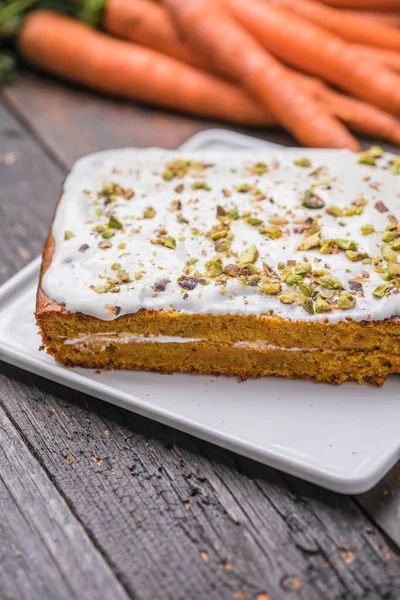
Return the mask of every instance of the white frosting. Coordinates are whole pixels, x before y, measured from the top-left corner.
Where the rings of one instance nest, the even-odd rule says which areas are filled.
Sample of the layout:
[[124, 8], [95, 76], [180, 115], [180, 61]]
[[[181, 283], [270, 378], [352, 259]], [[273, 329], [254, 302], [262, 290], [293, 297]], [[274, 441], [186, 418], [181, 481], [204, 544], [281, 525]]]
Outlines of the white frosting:
[[[322, 255], [316, 249], [306, 252], [295, 252], [304, 235], [293, 231], [298, 220], [322, 214], [322, 240], [337, 238], [351, 239], [358, 243], [359, 250], [373, 257], [380, 253], [381, 238], [390, 214], [400, 217], [400, 176], [392, 175], [387, 168], [389, 154], [378, 160], [378, 168], [358, 164], [358, 156], [348, 151], [312, 150], [300, 149], [214, 152], [199, 152], [122, 149], [90, 155], [79, 160], [66, 180], [53, 225], [55, 252], [50, 266], [43, 279], [44, 292], [71, 312], [80, 312], [106, 320], [143, 309], [173, 309], [187, 313], [258, 315], [272, 313], [293, 320], [328, 320], [335, 322], [348, 318], [356, 320], [383, 319], [400, 314], [400, 295], [394, 293], [379, 299], [372, 296], [372, 291], [384, 282], [371, 264], [349, 261], [345, 253]], [[358, 296], [356, 305], [351, 310], [339, 310], [311, 315], [298, 304], [284, 304], [275, 296], [261, 293], [257, 286], [243, 285], [235, 278], [230, 278], [226, 286], [216, 285], [214, 279], [207, 285], [198, 284], [193, 290], [183, 290], [178, 281], [188, 260], [193, 257], [199, 259], [194, 268], [200, 273], [205, 273], [205, 263], [216, 256], [214, 242], [204, 234], [220, 222], [216, 219], [216, 204], [228, 210], [236, 206], [240, 215], [248, 211], [269, 226], [270, 217], [283, 216], [289, 219], [281, 238], [271, 240], [241, 218], [230, 223], [234, 236], [231, 249], [237, 255], [247, 246], [255, 244], [260, 255], [255, 265], [261, 269], [263, 261], [276, 270], [279, 262], [293, 259], [310, 261], [315, 269], [330, 265], [329, 275], [339, 278], [345, 288], [349, 290], [349, 280], [366, 272], [371, 276], [363, 281], [364, 296]], [[306, 189], [316, 183], [315, 192], [329, 205], [348, 208], [361, 194], [368, 202], [362, 215], [337, 218], [325, 214], [325, 209], [311, 210], [302, 207], [300, 199]], [[209, 165], [203, 173], [165, 181], [162, 176], [166, 163], [176, 159], [200, 161]], [[112, 210], [124, 227], [115, 231], [110, 248], [100, 250], [101, 234], [93, 232], [94, 225], [107, 224], [108, 217], [95, 215], [97, 209]], [[111, 181], [134, 190], [135, 196], [128, 200], [119, 196], [117, 203], [106, 206], [97, 195], [102, 186]], [[118, 292], [97, 293], [94, 289], [116, 273], [110, 267], [117, 262], [131, 277], [131, 282], [123, 284]], [[252, 193], [239, 193], [234, 187], [245, 182], [256, 185], [267, 198], [255, 203]], [[176, 249], [152, 244], [160, 227], [176, 240]], [[260, 176], [250, 174], [246, 167], [260, 161], [269, 164], [269, 172]], [[190, 223], [178, 223], [176, 212], [171, 211], [171, 202], [179, 199], [182, 205], [181, 213]], [[377, 233], [364, 237], [360, 232], [360, 225], [373, 224]], [[312, 168], [295, 167], [293, 160], [305, 157], [311, 160]], [[152, 286], [160, 279], [169, 280], [165, 291], [155, 292]], [[155, 218], [143, 219], [143, 210], [150, 206], [156, 210]], [[190, 187], [196, 181], [206, 181], [212, 191]], [[321, 165], [326, 168], [319, 178], [310, 178], [310, 173]], [[374, 206], [377, 201], [383, 201], [389, 211], [381, 213]], [[228, 259], [222, 252], [223, 265], [235, 263], [235, 255]], [[293, 293], [299, 290], [284, 284], [282, 293]], [[173, 191], [182, 182], [185, 189], [180, 193]], [[75, 236], [64, 240], [65, 231], [71, 231]], [[230, 189], [231, 197], [224, 197], [222, 189]], [[79, 251], [83, 244], [89, 246], [84, 252]], [[193, 227], [201, 233], [195, 236]], [[119, 307], [114, 313], [109, 307]], [[368, 175], [369, 181], [361, 180]]]
[[139, 343], [147, 342], [150, 343], [179, 343], [198, 342], [202, 340], [199, 338], [187, 338], [176, 336], [166, 336], [162, 335], [156, 336], [151, 336], [147, 337], [143, 335], [138, 335], [127, 333], [110, 333], [106, 334], [100, 333], [92, 334], [85, 335], [75, 338], [65, 340], [65, 345], [74, 345], [82, 343], [89, 343], [98, 341], [107, 343], [116, 342], [120, 344]]

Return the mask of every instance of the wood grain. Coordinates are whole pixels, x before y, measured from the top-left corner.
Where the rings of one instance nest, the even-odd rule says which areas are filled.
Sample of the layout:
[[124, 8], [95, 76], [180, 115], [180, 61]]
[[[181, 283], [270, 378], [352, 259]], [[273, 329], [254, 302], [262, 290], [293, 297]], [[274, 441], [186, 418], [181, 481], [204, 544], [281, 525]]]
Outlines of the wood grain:
[[[45, 153], [29, 134], [5, 109], [0, 102], [0, 154], [3, 158], [0, 162], [0, 230], [1, 234], [0, 283], [5, 280], [42, 252], [42, 248], [54, 209], [54, 199], [57, 198], [64, 175], [62, 171]], [[6, 157], [8, 164], [3, 162]]]
[[7, 417], [4, 411], [0, 408], [0, 581], [1, 596], [3, 600], [31, 600], [35, 598], [65, 600], [102, 597], [108, 597], [114, 600], [127, 600], [128, 597], [108, 566], [42, 468], [23, 442], [20, 435]]
[[[159, 146], [165, 148], [176, 148], [197, 132], [212, 127], [225, 128], [230, 127], [223, 123], [202, 119], [195, 119], [150, 107], [112, 99], [91, 93], [44, 76], [38, 77], [30, 74], [11, 87], [4, 87], [3, 98], [7, 103], [25, 122], [46, 147], [65, 164], [71, 165], [78, 157], [91, 152], [118, 147], [134, 146], [139, 147]], [[279, 130], [268, 130], [233, 128], [237, 131], [261, 137], [287, 145], [294, 145], [294, 141], [290, 136]]]
[[[49, 477], [129, 594], [138, 600], [179, 599], [285, 600], [291, 598], [314, 600], [398, 600], [400, 593], [400, 555], [352, 499], [322, 491], [260, 465], [133, 414], [4, 365], [0, 368], [0, 402]], [[4, 247], [3, 236], [12, 226], [24, 206], [33, 223], [34, 234], [24, 240], [27, 252], [42, 243], [58, 193], [57, 182], [63, 171], [79, 154], [114, 146], [133, 145], [175, 145], [183, 141], [182, 131], [193, 134], [198, 126], [187, 119], [188, 129], [182, 129], [181, 117], [116, 103], [45, 80], [31, 77], [2, 92], [8, 105], [18, 117], [20, 126], [8, 116], [8, 127], [19, 127], [22, 137], [8, 139], [8, 146], [15, 143], [21, 168], [13, 177], [8, 173], [7, 186], [34, 186], [42, 207], [34, 206], [34, 199], [21, 193], [13, 195], [13, 205], [4, 210], [0, 224], [0, 254]], [[21, 266], [14, 249], [6, 252], [4, 263], [10, 272]], [[137, 119], [131, 132], [126, 124]]]

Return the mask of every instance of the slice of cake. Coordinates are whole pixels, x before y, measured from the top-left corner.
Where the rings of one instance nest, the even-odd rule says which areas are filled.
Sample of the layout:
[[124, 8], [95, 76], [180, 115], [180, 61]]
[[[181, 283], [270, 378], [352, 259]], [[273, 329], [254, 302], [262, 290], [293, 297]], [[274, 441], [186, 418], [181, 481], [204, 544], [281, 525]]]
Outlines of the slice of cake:
[[78, 161], [66, 181], [44, 252], [36, 315], [46, 350], [64, 365], [104, 369], [127, 369], [236, 375], [242, 378], [275, 375], [339, 383], [350, 379], [381, 384], [389, 373], [400, 373], [400, 159], [375, 147], [360, 155], [343, 150], [272, 150], [224, 152], [195, 152], [127, 149], [93, 154]]

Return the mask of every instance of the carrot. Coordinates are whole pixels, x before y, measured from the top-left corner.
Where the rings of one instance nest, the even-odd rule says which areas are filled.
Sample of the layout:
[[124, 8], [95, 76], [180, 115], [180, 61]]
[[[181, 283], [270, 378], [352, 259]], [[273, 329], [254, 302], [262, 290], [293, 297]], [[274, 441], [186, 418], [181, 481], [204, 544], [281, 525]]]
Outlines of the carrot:
[[313, 0], [304, 0], [293, 2], [293, 0], [274, 0], [275, 3], [286, 7], [312, 22], [338, 35], [347, 41], [369, 45], [393, 50], [400, 51], [400, 32], [387, 24], [366, 20], [350, 14], [343, 15], [341, 11], [335, 9], [321, 4]]
[[[400, 0], [319, 0], [319, 1], [337, 8], [348, 8], [362, 10], [391, 11], [394, 11], [400, 9]], [[296, 2], [300, 0], [294, 0]]]
[[231, 13], [264, 47], [286, 63], [296, 68], [321, 77], [339, 87], [392, 113], [400, 113], [400, 77], [377, 61], [365, 60], [361, 51], [329, 32], [313, 24], [284, 7], [268, 4], [263, 0], [246, 0], [245, 4], [240, 0], [223, 0], [224, 4]]
[[344, 147], [356, 150], [359, 144], [339, 121], [326, 113], [312, 97], [304, 93], [291, 77], [290, 72], [268, 53], [212, 0], [164, 0], [164, 4], [169, 8], [183, 34], [194, 49], [205, 54], [218, 69], [225, 70], [266, 107], [270, 110], [280, 123], [290, 131], [303, 143], [310, 146], [339, 148]]
[[[203, 62], [207, 70], [212, 68], [216, 71], [214, 63], [196, 57], [188, 45], [184, 44], [179, 38], [170, 15], [166, 9], [152, 0], [108, 0], [103, 21], [103, 28], [110, 33], [135, 42], [141, 43], [149, 47], [180, 59], [191, 64]], [[351, 105], [350, 109], [346, 97], [334, 92], [322, 83], [306, 75], [297, 75], [297, 80], [304, 89], [308, 89], [315, 99], [323, 100], [323, 105], [328, 111], [354, 130], [363, 133], [386, 139], [394, 143], [400, 143], [400, 126], [394, 118], [379, 110], [355, 99], [349, 99]], [[271, 125], [278, 123], [265, 107], [266, 124]]]
[[364, 55], [366, 59], [371, 59], [375, 61], [381, 61], [386, 67], [390, 67], [392, 70], [400, 72], [400, 53], [389, 50], [358, 44], [353, 46], [358, 49]]
[[273, 121], [266, 111], [237, 87], [212, 75], [151, 50], [112, 38], [70, 18], [50, 11], [34, 11], [26, 17], [19, 34], [17, 43], [22, 56], [29, 62], [49, 72], [99, 91], [119, 97], [147, 102], [157, 105], [194, 114], [250, 125], [268, 125]]
[[394, 27], [400, 27], [400, 12], [396, 13], [371, 11], [360, 11], [348, 9], [341, 9], [344, 19], [349, 15], [356, 16], [362, 18], [372, 19], [375, 22], [381, 22]]
[[103, 29], [113, 35], [154, 49], [192, 65], [209, 70], [207, 62], [199, 55], [194, 54], [189, 46], [183, 43], [178, 36], [171, 17], [165, 7], [151, 0], [107, 0], [102, 23]]

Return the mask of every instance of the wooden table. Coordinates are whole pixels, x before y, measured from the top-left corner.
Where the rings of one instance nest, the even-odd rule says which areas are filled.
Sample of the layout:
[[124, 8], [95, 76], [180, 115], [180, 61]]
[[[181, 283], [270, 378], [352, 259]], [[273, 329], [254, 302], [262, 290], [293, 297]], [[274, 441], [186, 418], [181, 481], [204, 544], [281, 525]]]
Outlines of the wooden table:
[[[399, 535], [400, 527], [394, 499], [400, 477], [400, 469], [393, 470], [379, 490], [387, 490], [387, 500], [378, 505], [375, 494], [354, 498], [333, 494], [154, 422], [0, 363], [0, 598], [7, 600], [124, 600], [131, 598], [142, 600], [351, 600], [400, 599], [400, 551], [385, 535], [379, 525]], [[102, 98], [29, 73], [16, 84], [0, 92], [0, 153], [8, 164], [0, 164], [0, 281], [8, 278], [41, 252], [62, 180], [75, 159], [87, 153], [111, 147], [156, 145], [173, 149], [197, 131], [217, 124]], [[256, 131], [252, 134], [289, 145], [294, 141], [280, 131]]]

